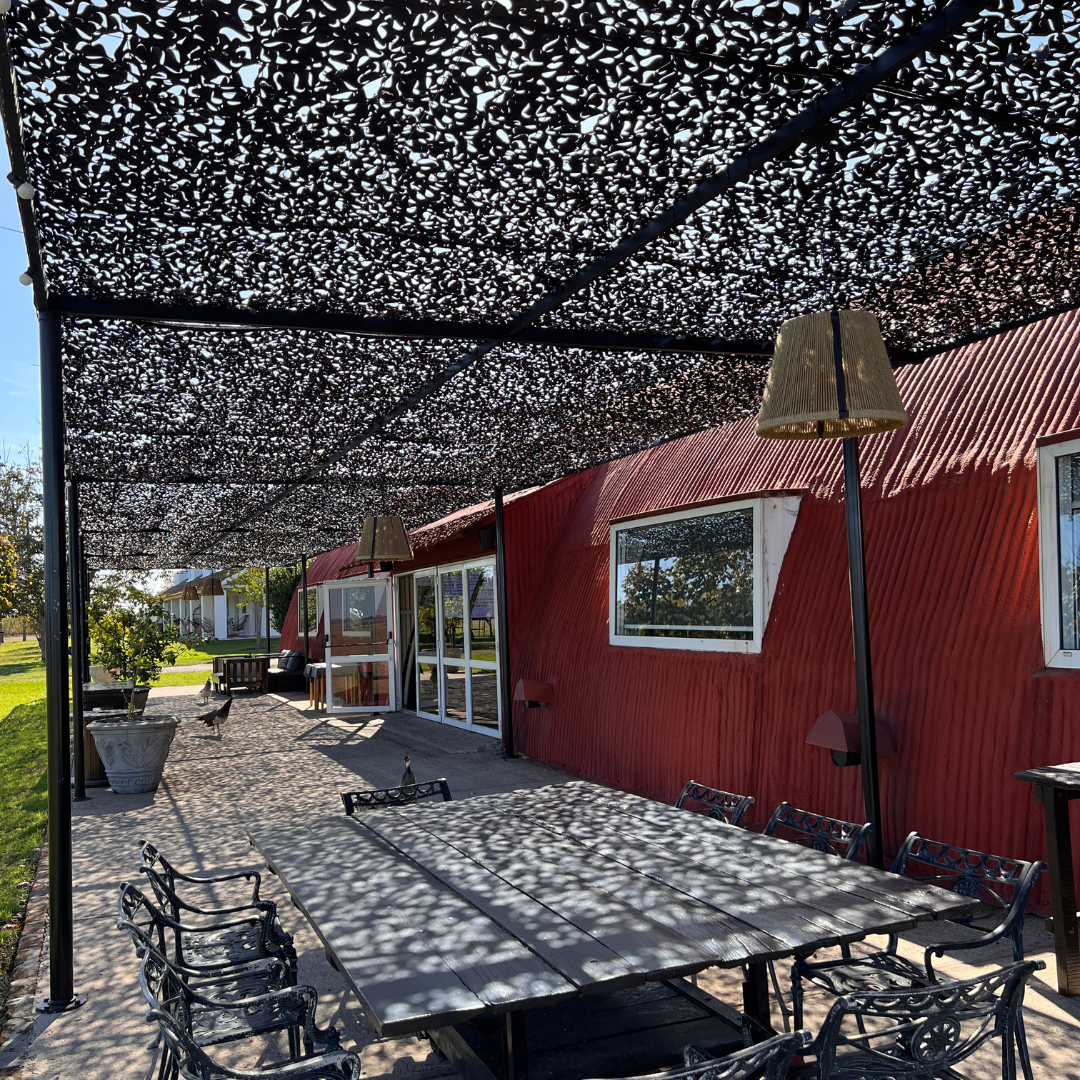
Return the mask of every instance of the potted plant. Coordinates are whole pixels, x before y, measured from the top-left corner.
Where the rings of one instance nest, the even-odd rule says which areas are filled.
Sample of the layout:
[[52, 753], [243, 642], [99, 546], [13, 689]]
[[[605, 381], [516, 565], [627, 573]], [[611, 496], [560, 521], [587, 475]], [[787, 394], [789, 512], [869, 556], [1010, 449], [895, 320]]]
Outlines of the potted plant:
[[150, 682], [158, 678], [164, 665], [173, 662], [181, 649], [175, 629], [164, 615], [163, 603], [139, 585], [113, 581], [95, 589], [87, 611], [93, 648], [90, 658], [118, 679], [131, 681], [134, 687], [129, 698], [126, 717], [90, 722], [86, 728], [93, 738], [111, 787], [120, 794], [156, 791], [179, 720], [173, 716], [142, 716]]

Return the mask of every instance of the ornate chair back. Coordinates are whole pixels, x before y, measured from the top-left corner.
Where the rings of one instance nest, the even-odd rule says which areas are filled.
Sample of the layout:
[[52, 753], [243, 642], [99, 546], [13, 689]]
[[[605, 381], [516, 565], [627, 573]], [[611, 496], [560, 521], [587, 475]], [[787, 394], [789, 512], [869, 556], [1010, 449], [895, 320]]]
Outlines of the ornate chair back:
[[164, 954], [167, 924], [162, 912], [134, 885], [126, 882], [121, 884], [118, 908], [118, 928], [129, 933], [138, 954], [148, 945]]
[[351, 816], [358, 810], [392, 806], [409, 805], [421, 799], [441, 796], [443, 801], [451, 801], [451, 795], [446, 778], [441, 778], [431, 781], [390, 788], [340, 793], [346, 814]]
[[755, 801], [753, 797], [740, 795], [713, 788], [695, 781], [689, 781], [675, 803], [676, 808], [690, 809], [731, 825], [737, 825], [746, 811]]
[[[1017, 1053], [1028, 1076], [1026, 1043], [1018, 1026], [1024, 988], [1031, 973], [1044, 967], [1043, 961], [1023, 961], [972, 979], [920, 988], [855, 994], [843, 997], [833, 1005], [810, 1052], [818, 1056], [818, 1076], [838, 1080], [879, 1076], [894, 1078], [957, 1075], [950, 1070], [991, 1039], [1002, 1038], [1003, 1080], [1015, 1080]], [[850, 1030], [849, 1019], [856, 1021], [858, 1030]]]
[[892, 872], [914, 879], [927, 882], [979, 901], [981, 909], [972, 915], [951, 920], [969, 925], [981, 919], [992, 918], [997, 923], [991, 931], [996, 936], [1008, 936], [1013, 944], [1014, 960], [1023, 959], [1023, 917], [1031, 891], [1038, 877], [1046, 867], [1044, 863], [1007, 858], [928, 839], [913, 831], [909, 834], [893, 862]]
[[711, 1058], [705, 1053], [692, 1046], [684, 1050], [685, 1067], [649, 1077], [648, 1080], [747, 1080], [752, 1077], [764, 1080], [781, 1080], [784, 1076], [791, 1058], [810, 1042], [810, 1034], [801, 1031], [774, 1037], [722, 1058]]
[[762, 833], [768, 836], [776, 836], [813, 849], [852, 860], [857, 858], [868, 833], [872, 827], [870, 823], [858, 824], [799, 809], [783, 801], [777, 808]]

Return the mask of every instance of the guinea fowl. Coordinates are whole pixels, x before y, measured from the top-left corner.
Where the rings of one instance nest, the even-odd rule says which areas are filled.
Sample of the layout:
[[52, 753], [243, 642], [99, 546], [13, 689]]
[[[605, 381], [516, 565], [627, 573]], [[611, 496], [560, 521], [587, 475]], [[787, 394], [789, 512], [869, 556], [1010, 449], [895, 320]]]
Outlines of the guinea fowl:
[[233, 699], [231, 695], [222, 705], [196, 718], [201, 721], [210, 729], [217, 730], [218, 737], [221, 738], [221, 727], [227, 720]]

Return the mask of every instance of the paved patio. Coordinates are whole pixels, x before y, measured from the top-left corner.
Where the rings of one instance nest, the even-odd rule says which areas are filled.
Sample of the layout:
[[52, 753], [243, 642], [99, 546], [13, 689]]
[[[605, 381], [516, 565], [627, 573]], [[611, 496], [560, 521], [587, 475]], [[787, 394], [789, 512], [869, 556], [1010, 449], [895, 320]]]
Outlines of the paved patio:
[[[309, 713], [306, 698], [238, 695], [222, 740], [190, 723], [180, 727], [157, 794], [119, 797], [107, 789], [91, 789], [89, 801], [74, 806], [73, 837], [75, 886], [76, 990], [88, 996], [84, 1007], [59, 1017], [38, 1017], [16, 1071], [21, 1080], [135, 1078], [154, 1076], [156, 1060], [130, 943], [114, 929], [118, 883], [137, 877], [136, 844], [142, 838], [152, 839], [181, 866], [201, 873], [255, 862], [242, 827], [246, 819], [340, 812], [339, 791], [349, 787], [383, 787], [398, 783], [407, 751], [418, 779], [446, 776], [455, 798], [555, 783], [569, 777], [529, 760], [505, 761], [498, 741], [398, 713], [352, 721]], [[328, 965], [318, 940], [271, 875], [264, 875], [264, 895], [279, 901], [283, 922], [296, 939], [301, 980], [320, 989], [319, 1023], [344, 1027], [343, 1044], [361, 1052], [364, 1076], [422, 1080], [455, 1074], [426, 1042], [411, 1038], [376, 1040], [342, 978]], [[1028, 996], [1028, 1025], [1036, 1078], [1080, 1078], [1080, 1001], [1062, 999], [1049, 990], [1050, 969]], [[193, 717], [202, 707], [189, 686], [153, 692], [149, 710]], [[741, 999], [738, 973], [713, 971], [701, 974], [700, 985], [737, 1006]], [[972, 966], [942, 961], [942, 970], [960, 977], [1008, 960], [1007, 948], [967, 956]], [[1052, 965], [1051, 940], [1037, 919], [1029, 919], [1029, 950]], [[998, 1054], [986, 1049], [976, 1056], [969, 1071], [980, 1080], [1001, 1076]], [[910, 956], [922, 956], [918, 941], [940, 933], [940, 925], [913, 932], [901, 946]], [[809, 1026], [818, 1025], [828, 1002], [813, 993], [807, 999]], [[38, 997], [47, 991], [47, 955], [42, 963]], [[231, 1059], [251, 1065], [250, 1050]]]

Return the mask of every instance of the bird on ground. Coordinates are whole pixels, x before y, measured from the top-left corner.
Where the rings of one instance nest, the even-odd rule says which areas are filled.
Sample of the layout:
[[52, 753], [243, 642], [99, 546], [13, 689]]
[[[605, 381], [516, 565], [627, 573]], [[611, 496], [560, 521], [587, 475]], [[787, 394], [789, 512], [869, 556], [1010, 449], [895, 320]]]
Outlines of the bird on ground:
[[230, 695], [222, 705], [204, 714], [200, 715], [197, 719], [202, 721], [209, 729], [216, 730], [220, 740], [221, 737], [221, 727], [227, 720], [233, 699]]
[[211, 679], [208, 677], [198, 696], [200, 696], [205, 704], [210, 700], [212, 693], [212, 686]]

